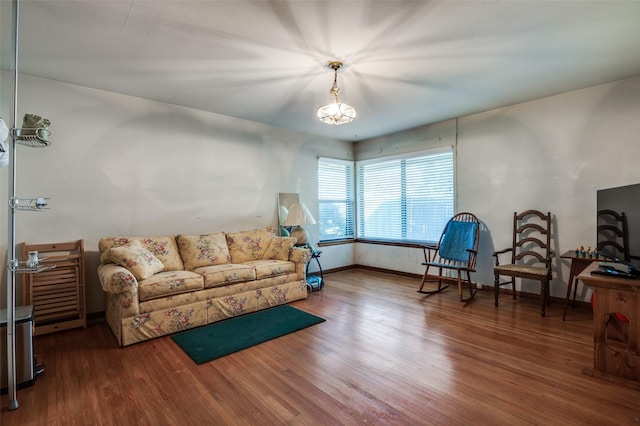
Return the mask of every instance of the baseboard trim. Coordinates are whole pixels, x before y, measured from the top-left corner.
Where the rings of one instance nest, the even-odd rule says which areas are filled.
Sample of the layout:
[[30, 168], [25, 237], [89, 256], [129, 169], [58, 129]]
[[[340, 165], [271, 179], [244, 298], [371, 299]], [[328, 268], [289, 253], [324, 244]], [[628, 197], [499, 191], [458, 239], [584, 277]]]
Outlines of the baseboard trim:
[[[400, 271], [357, 264], [347, 266], [323, 270], [323, 274], [327, 274], [354, 269], [361, 269], [410, 278], [421, 279], [423, 275]], [[87, 313], [87, 322], [92, 323], [101, 322], [106, 320], [106, 314], [104, 310], [99, 312]], [[525, 292], [516, 292], [517, 297], [535, 300], [540, 298], [540, 294]], [[590, 302], [576, 301], [575, 304], [576, 307], [592, 309], [591, 308]], [[493, 286], [487, 285], [483, 285], [477, 290], [485, 292], [493, 292], [494, 290]], [[565, 298], [551, 297], [551, 302], [555, 304], [565, 304]], [[512, 295], [513, 291], [509, 289], [501, 288], [499, 293], [506, 295]]]
[[106, 320], [106, 312], [104, 311], [98, 311], [100, 312], [87, 313], [86, 320], [87, 318], [87, 323], [93, 323], [102, 322]]
[[[365, 265], [354, 264], [348, 266], [324, 270], [324, 274], [329, 274], [335, 272], [343, 271], [353, 269], [360, 269], [372, 271], [411, 278], [421, 279], [423, 275], [419, 274], [411, 273], [383, 268], [374, 267]], [[517, 292], [516, 297], [535, 300], [540, 300], [540, 294], [525, 292]], [[592, 309], [589, 302], [579, 301], [574, 302], [576, 307]], [[493, 285], [483, 285], [477, 290], [481, 291], [493, 293], [494, 289]], [[551, 297], [551, 303], [564, 305], [566, 298]], [[500, 294], [507, 295], [512, 295], [513, 291], [510, 289], [500, 288]]]

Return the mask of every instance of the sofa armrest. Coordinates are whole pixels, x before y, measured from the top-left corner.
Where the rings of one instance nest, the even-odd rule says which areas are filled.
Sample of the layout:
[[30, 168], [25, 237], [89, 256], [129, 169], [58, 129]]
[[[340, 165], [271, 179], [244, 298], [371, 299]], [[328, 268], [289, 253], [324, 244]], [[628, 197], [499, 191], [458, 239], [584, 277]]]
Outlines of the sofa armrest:
[[291, 261], [298, 263], [306, 264], [310, 262], [311, 258], [311, 252], [308, 248], [304, 247], [293, 247], [290, 252], [289, 259]]
[[135, 289], [138, 287], [138, 283], [134, 275], [126, 268], [113, 264], [100, 264], [97, 270], [100, 283], [103, 290], [104, 291], [111, 294], [119, 294], [129, 290]]

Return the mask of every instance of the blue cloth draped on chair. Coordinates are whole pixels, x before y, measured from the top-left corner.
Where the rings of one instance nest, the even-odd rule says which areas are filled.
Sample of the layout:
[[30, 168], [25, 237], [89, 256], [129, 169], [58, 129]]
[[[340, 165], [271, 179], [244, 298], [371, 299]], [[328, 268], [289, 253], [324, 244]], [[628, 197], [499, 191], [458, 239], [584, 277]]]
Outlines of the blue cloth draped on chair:
[[475, 249], [476, 239], [476, 231], [478, 228], [478, 224], [474, 222], [465, 222], [449, 221], [444, 232], [440, 248], [440, 257], [443, 258], [461, 262], [468, 261], [469, 255], [469, 250]]

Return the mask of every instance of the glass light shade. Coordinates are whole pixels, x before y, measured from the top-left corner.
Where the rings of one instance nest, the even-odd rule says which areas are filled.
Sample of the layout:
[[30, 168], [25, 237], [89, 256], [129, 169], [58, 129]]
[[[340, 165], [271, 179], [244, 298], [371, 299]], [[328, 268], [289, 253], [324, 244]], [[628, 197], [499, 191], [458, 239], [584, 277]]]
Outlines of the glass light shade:
[[327, 124], [337, 125], [349, 123], [356, 117], [356, 112], [354, 108], [344, 103], [339, 103], [335, 102], [321, 107], [317, 110], [317, 117], [323, 122]]

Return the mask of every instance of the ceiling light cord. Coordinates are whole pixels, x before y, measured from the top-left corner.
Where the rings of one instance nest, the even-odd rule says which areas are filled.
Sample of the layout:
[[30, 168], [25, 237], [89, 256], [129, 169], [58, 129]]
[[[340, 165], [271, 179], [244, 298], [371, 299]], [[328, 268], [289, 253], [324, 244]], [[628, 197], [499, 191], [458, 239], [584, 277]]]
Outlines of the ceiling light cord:
[[337, 84], [337, 68], [334, 68], [334, 80], [333, 85], [329, 91], [329, 92], [334, 98], [336, 103], [340, 103], [339, 98], [340, 90]]

